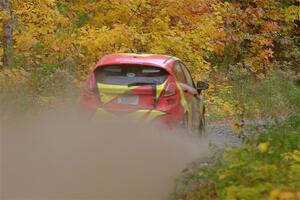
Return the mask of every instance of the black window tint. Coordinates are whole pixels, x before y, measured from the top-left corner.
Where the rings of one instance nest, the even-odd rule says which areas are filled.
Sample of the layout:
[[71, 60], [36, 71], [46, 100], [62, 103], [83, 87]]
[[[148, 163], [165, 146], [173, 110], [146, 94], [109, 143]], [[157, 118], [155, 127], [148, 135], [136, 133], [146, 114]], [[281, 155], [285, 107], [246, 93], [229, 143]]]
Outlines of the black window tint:
[[181, 66], [185, 76], [186, 80], [186, 84], [187, 84], [192, 87], [194, 87], [194, 85], [193, 80], [189, 71], [186, 66], [182, 63], [180, 63]]
[[186, 83], [186, 81], [184, 73], [182, 70], [181, 65], [177, 62], [176, 62], [173, 68], [174, 75], [179, 82]]
[[159, 85], [160, 84], [164, 83], [167, 78], [168, 74], [164, 69], [156, 67], [151, 66], [133, 65], [117, 65], [115, 66], [107, 66], [98, 68], [95, 72], [94, 72], [96, 76], [97, 82], [106, 84], [117, 85], [128, 85], [136, 83], [153, 84]]

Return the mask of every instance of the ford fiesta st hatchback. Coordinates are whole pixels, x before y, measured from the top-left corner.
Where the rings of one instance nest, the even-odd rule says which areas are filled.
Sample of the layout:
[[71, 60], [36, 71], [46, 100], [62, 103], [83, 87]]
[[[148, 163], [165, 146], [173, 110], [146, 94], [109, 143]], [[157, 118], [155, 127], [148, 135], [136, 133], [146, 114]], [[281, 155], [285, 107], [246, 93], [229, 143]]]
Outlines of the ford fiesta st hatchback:
[[205, 103], [201, 92], [209, 87], [207, 83], [199, 81], [195, 85], [189, 70], [181, 60], [175, 57], [162, 55], [146, 54], [114, 54], [105, 56], [99, 61], [87, 80], [80, 96], [80, 105], [85, 115], [94, 118], [101, 115], [127, 116], [146, 119], [148, 120], [161, 122], [170, 127], [177, 127], [182, 126], [192, 130], [203, 130], [205, 122]]

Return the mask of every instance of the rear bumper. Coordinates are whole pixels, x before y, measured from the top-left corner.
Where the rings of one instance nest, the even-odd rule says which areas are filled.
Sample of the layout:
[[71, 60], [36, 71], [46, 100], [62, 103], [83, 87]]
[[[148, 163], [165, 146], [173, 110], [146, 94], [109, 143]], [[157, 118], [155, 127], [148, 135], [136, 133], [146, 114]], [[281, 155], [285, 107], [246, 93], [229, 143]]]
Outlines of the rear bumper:
[[154, 120], [154, 119], [162, 116], [167, 115], [167, 113], [156, 110], [151, 110], [143, 109], [132, 112], [116, 111], [112, 112], [101, 108], [98, 108], [95, 114], [95, 118], [104, 116], [107, 117], [120, 117], [124, 116], [128, 117], [132, 119], [143, 119]]
[[123, 117], [129, 120], [142, 120], [154, 122], [161, 123], [168, 126], [169, 127], [176, 127], [181, 125], [184, 114], [179, 112], [173, 113], [165, 112], [157, 110], [149, 110], [145, 109], [137, 110], [133, 112], [116, 112], [106, 111], [105, 109], [99, 108], [98, 108], [94, 116], [94, 119], [106, 117], [104, 118], [109, 119], [115, 120]]

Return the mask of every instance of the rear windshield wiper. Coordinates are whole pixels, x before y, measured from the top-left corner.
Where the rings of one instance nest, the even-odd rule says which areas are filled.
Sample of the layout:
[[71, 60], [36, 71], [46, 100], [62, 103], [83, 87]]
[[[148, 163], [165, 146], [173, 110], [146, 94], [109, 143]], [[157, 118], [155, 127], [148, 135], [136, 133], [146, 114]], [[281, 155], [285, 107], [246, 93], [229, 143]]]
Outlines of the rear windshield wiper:
[[156, 83], [152, 83], [140, 82], [133, 82], [135, 83], [128, 84], [128, 87], [134, 86], [138, 86], [151, 85], [156, 85]]

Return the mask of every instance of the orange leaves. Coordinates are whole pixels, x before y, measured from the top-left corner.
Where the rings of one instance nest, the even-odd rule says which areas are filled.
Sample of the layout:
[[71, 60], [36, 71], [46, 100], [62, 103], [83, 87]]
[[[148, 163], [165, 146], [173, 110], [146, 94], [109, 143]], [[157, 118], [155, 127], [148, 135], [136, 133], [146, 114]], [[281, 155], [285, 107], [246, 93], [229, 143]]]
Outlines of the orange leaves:
[[277, 22], [269, 21], [271, 22], [267, 22], [264, 24], [263, 31], [266, 32], [279, 31], [280, 29], [280, 27]]
[[55, 6], [56, 5], [56, 1], [58, 0], [43, 0], [46, 5], [51, 6]]
[[268, 58], [274, 58], [274, 51], [270, 48], [264, 51], [265, 52], [265, 56], [266, 60]]
[[92, 2], [94, 3], [89, 3], [85, 5], [84, 4], [84, 8], [88, 11], [94, 11], [98, 9], [98, 6], [96, 2]]
[[266, 70], [272, 69], [272, 64], [271, 60], [274, 56], [273, 46], [273, 42], [272, 39], [266, 38], [265, 36], [261, 35], [254, 35], [248, 38], [250, 43], [248, 51], [249, 51], [248, 56], [244, 58], [243, 62], [244, 62], [245, 66], [260, 79], [263, 77]]
[[[220, 58], [220, 63], [215, 64], [223, 66], [228, 69], [233, 69], [235, 68], [230, 66], [240, 67], [235, 64], [238, 63], [242, 63], [242, 65], [247, 71], [252, 73], [261, 78], [263, 77], [268, 70], [273, 68], [273, 61], [277, 58], [278, 54], [275, 54], [275, 44], [277, 44], [277, 37], [280, 32], [284, 31], [283, 24], [276, 20], [280, 19], [281, 13], [282, 12], [277, 6], [274, 0], [269, 0], [265, 1], [257, 0], [251, 3], [243, 1], [228, 3], [222, 7], [218, 6], [214, 6], [214, 11], [213, 13], [216, 17], [216, 19], [222, 19], [223, 23], [222, 27], [225, 33], [217, 33], [212, 34], [213, 41], [216, 43], [214, 52], [217, 57], [224, 56]], [[226, 49], [230, 49], [230, 55], [227, 55]], [[221, 36], [216, 38], [215, 39], [215, 34]]]
[[210, 13], [213, 11], [213, 8], [209, 5], [207, 1], [203, 1], [203, 0], [200, 2], [195, 2], [195, 1], [187, 3], [189, 4], [188, 9], [191, 16], [199, 16]]
[[51, 46], [51, 49], [57, 52], [61, 50], [63, 51], [61, 47], [63, 47], [58, 39], [59, 38], [57, 38], [52, 35], [47, 35], [49, 36], [44, 37], [44, 41], [43, 42], [47, 44], [50, 48]]

